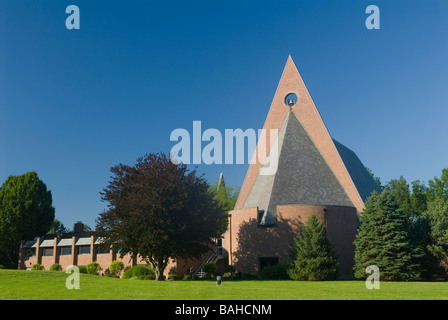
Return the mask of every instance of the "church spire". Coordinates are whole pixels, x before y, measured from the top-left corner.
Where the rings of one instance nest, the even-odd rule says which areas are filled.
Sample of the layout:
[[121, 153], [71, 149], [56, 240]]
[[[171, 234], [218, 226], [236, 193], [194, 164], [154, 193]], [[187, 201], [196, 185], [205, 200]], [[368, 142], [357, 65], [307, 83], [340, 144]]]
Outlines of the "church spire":
[[225, 183], [223, 173], [220, 173], [220, 176], [218, 182], [217, 190], [218, 192], [220, 188], [224, 188], [225, 190]]
[[[333, 173], [354, 206], [361, 212], [364, 207], [364, 203], [322, 119], [305, 85], [291, 56], [289, 55], [275, 94], [263, 128], [265, 132], [270, 132], [271, 129], [277, 129], [280, 135], [280, 130], [288, 115], [289, 111], [294, 114], [306, 134], [317, 150], [322, 156], [324, 161]], [[251, 163], [241, 190], [235, 209], [245, 208], [245, 204], [263, 165], [264, 159], [258, 159], [255, 162]], [[267, 150], [265, 154], [267, 155], [276, 139], [272, 139], [266, 147]], [[290, 94], [295, 94], [296, 102], [290, 104], [288, 98]], [[257, 154], [259, 146], [257, 146], [256, 154]], [[279, 153], [280, 158], [283, 155]]]

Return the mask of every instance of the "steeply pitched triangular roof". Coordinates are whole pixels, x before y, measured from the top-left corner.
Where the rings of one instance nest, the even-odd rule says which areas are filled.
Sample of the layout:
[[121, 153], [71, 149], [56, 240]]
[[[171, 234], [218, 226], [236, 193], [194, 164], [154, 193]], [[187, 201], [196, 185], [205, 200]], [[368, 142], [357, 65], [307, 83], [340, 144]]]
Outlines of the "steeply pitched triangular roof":
[[278, 135], [279, 159], [277, 169], [272, 175], [259, 175], [251, 189], [243, 208], [257, 207], [265, 212], [262, 224], [272, 224], [276, 222], [276, 215], [277, 205], [295, 205], [299, 204], [316, 205], [330, 205], [355, 206], [352, 202], [321, 154], [312, 141], [294, 113], [290, 111], [287, 115]]
[[[333, 141], [311, 98], [301, 77], [291, 57], [289, 56], [263, 128], [267, 134], [272, 129], [278, 129], [278, 137], [269, 141], [266, 154], [270, 152], [273, 145], [277, 144], [279, 152], [279, 159], [277, 171], [274, 175], [260, 175], [260, 170], [265, 159], [259, 158], [250, 165], [236, 205], [235, 209], [258, 207], [262, 210], [266, 210], [266, 217], [274, 218], [276, 205], [289, 204], [310, 204], [355, 206], [358, 211], [362, 211], [365, 199], [371, 184], [365, 182], [369, 179], [363, 174], [361, 179], [357, 176], [361, 171], [360, 166], [348, 149]], [[285, 105], [284, 99], [290, 93], [295, 93], [298, 98], [297, 103], [290, 108]], [[253, 157], [257, 157], [259, 145]], [[348, 169], [345, 162], [349, 164]]]

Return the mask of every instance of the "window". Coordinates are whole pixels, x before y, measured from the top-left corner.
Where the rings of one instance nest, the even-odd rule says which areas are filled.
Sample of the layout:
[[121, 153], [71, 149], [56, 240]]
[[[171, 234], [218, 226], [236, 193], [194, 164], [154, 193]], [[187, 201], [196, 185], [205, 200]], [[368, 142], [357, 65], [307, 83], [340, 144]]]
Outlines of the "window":
[[90, 245], [81, 245], [83, 246], [79, 246], [79, 255], [88, 254], [90, 254]]
[[223, 254], [223, 239], [221, 236], [220, 238], [216, 238], [216, 252], [218, 256], [222, 256]]
[[53, 256], [53, 248], [51, 247], [44, 247], [46, 248], [42, 248], [42, 256]]
[[64, 246], [60, 248], [60, 255], [70, 255], [72, 254], [72, 250], [71, 246]]
[[97, 254], [109, 254], [110, 252], [110, 251], [109, 247], [102, 245], [97, 245]]
[[285, 100], [284, 101], [287, 106], [291, 107], [295, 105], [297, 103], [298, 99], [297, 95], [293, 93], [289, 93], [285, 98]]

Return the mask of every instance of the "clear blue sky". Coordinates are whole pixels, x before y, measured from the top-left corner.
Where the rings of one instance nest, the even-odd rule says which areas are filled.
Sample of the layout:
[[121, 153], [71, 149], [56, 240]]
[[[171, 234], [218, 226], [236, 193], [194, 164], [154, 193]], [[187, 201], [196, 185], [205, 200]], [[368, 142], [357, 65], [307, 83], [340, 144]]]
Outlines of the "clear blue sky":
[[[289, 1], [39, 1], [0, 0], [0, 183], [8, 177], [34, 170], [52, 191], [56, 217], [69, 227], [79, 219], [93, 227], [98, 215], [105, 207], [98, 193], [108, 184], [110, 167], [119, 163], [134, 164], [137, 157], [152, 152], [168, 152], [175, 143], [170, 141], [170, 132], [177, 128], [191, 129], [193, 120], [201, 120], [203, 129], [262, 128], [287, 58], [291, 54], [332, 136], [356, 152], [365, 165], [385, 182], [403, 175], [408, 181], [417, 180], [428, 181], [448, 166], [447, 130], [448, 108], [448, 1], [327, 0]], [[201, 165], [198, 169], [211, 182], [223, 171], [227, 184], [238, 186], [243, 182], [248, 165]], [[373, 3], [380, 8], [381, 30], [367, 30], [365, 8]], [[67, 30], [65, 8], [73, 3], [80, 8], [80, 30]]]

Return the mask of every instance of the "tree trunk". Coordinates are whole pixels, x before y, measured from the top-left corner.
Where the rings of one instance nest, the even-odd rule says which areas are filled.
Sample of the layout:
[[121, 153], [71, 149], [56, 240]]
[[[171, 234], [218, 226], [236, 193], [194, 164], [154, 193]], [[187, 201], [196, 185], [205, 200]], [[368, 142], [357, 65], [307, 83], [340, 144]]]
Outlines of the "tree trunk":
[[162, 281], [164, 280], [163, 275], [163, 270], [160, 269], [158, 265], [156, 265], [155, 268], [155, 280], [158, 281]]
[[164, 280], [163, 273], [165, 268], [167, 264], [167, 259], [160, 259], [159, 261], [158, 259], [154, 265], [155, 275], [155, 280], [158, 281], [162, 281]]

